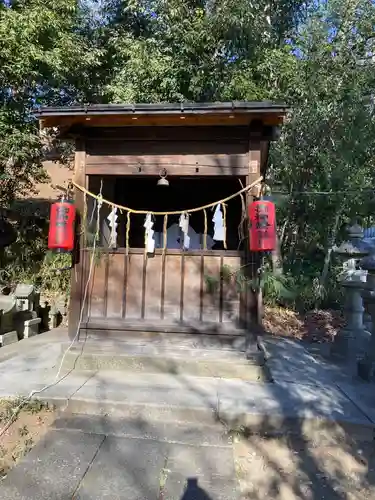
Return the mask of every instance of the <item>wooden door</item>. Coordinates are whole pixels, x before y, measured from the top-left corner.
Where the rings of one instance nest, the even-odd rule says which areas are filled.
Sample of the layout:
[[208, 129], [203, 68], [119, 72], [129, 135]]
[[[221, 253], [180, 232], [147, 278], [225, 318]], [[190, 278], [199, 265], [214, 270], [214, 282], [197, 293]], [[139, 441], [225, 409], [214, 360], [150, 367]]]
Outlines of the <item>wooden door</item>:
[[[153, 257], [145, 257], [143, 250], [131, 249], [127, 257], [123, 248], [115, 251], [103, 252], [95, 264], [89, 286], [85, 318], [88, 328], [101, 328], [126, 330], [135, 327], [164, 331], [184, 329], [190, 331], [229, 329], [238, 329], [246, 324], [246, 292], [237, 287], [234, 271], [241, 266], [243, 259], [243, 252], [225, 251], [207, 251], [183, 252], [176, 250], [167, 250], [165, 255], [158, 249]], [[86, 251], [85, 262], [85, 273], [87, 281], [90, 253]]]

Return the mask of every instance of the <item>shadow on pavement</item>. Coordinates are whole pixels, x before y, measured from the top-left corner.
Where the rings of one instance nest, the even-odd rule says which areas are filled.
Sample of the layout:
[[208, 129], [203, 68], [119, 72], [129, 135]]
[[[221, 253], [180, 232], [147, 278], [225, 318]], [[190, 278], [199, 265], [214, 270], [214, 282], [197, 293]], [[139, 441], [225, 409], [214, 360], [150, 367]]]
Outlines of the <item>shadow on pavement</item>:
[[187, 480], [187, 484], [186, 489], [181, 499], [182, 500], [212, 500], [210, 496], [198, 485], [198, 479], [196, 478], [188, 478]]

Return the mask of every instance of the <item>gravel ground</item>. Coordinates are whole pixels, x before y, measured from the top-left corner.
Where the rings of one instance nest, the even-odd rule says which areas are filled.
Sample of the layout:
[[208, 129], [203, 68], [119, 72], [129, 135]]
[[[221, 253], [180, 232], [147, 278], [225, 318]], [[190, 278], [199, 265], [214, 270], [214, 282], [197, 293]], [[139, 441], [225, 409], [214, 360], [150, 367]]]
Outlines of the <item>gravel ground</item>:
[[[47, 407], [43, 403], [39, 404], [36, 400], [26, 405], [19, 413], [16, 419], [0, 438], [0, 479], [6, 476], [7, 472], [17, 464], [48, 431], [50, 426], [54, 419], [54, 414], [53, 410]], [[12, 413], [12, 409], [18, 407], [19, 401], [10, 399], [2, 399], [0, 402], [0, 428], [6, 425], [10, 419]]]
[[375, 498], [375, 444], [356, 442], [342, 436], [336, 436], [319, 434], [315, 439], [303, 439], [297, 435], [265, 438], [258, 436], [251, 436], [246, 439], [242, 437], [235, 439], [234, 452], [237, 476], [240, 483], [243, 500], [298, 500], [367, 500]]

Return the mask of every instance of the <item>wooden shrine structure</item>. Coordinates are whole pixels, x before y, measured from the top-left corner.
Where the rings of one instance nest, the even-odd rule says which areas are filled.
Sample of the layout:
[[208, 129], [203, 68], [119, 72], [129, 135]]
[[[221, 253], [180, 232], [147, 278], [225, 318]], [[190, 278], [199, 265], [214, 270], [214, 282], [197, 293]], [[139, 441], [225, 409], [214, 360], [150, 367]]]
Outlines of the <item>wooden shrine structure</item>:
[[[58, 127], [62, 138], [75, 139], [74, 201], [81, 220], [77, 235], [75, 261], [72, 277], [69, 324], [70, 337], [74, 338], [78, 330], [97, 336], [123, 337], [128, 332], [196, 333], [241, 335], [257, 322], [260, 304], [252, 283], [259, 267], [258, 256], [248, 252], [247, 206], [259, 193], [261, 178], [265, 176], [270, 142], [278, 138], [278, 128], [287, 113], [287, 106], [265, 102], [235, 102], [231, 103], [103, 105], [51, 108], [41, 108], [37, 114], [41, 128]], [[151, 214], [154, 251], [145, 250], [145, 217]], [[218, 205], [222, 222], [220, 228], [225, 235], [224, 239], [215, 242], [215, 216]], [[180, 213], [189, 213], [189, 232], [181, 234]]]

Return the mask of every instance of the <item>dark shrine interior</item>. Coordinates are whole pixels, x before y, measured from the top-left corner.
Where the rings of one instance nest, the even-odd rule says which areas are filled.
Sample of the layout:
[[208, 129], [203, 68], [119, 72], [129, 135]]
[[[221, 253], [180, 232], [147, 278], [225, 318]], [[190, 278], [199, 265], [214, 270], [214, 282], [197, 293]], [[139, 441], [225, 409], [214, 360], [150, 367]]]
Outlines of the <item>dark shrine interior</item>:
[[[182, 177], [168, 176], [169, 186], [161, 186], [157, 185], [159, 177], [150, 176], [136, 177], [125, 176], [121, 177], [107, 176], [109, 177], [90, 176], [89, 190], [98, 195], [101, 181], [103, 182], [103, 197], [117, 204], [122, 205], [135, 209], [163, 212], [185, 210], [216, 202], [241, 190], [246, 184], [246, 178], [230, 177], [195, 177]], [[239, 229], [243, 215], [241, 196], [238, 196], [226, 203], [226, 236], [227, 250], [242, 250], [243, 244]], [[144, 248], [144, 228], [145, 214], [131, 214], [129, 241], [131, 248]], [[193, 230], [201, 236], [204, 232], [204, 211], [202, 210], [190, 215], [189, 223]], [[126, 212], [118, 214], [118, 247], [125, 247]], [[212, 238], [214, 231], [213, 217], [214, 208], [206, 208], [208, 235]], [[163, 215], [154, 216], [154, 231], [163, 233]], [[168, 215], [168, 228], [179, 223], [180, 215]], [[211, 241], [211, 250], [224, 250], [223, 242], [215, 242]], [[204, 240], [200, 236], [201, 246]], [[245, 202], [245, 194], [242, 198]]]

